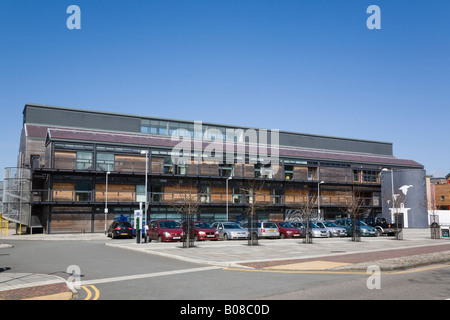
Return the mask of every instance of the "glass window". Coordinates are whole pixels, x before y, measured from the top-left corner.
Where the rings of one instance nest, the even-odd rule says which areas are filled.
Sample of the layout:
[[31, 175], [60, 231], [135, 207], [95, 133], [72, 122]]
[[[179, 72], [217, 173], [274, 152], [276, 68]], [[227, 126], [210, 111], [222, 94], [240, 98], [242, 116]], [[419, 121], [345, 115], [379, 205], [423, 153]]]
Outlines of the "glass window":
[[76, 169], [79, 170], [88, 170], [92, 169], [92, 153], [90, 152], [77, 152], [76, 159]]
[[146, 199], [145, 198], [145, 185], [136, 185], [136, 202], [140, 202], [145, 203]]
[[97, 153], [97, 170], [102, 171], [114, 171], [114, 154], [108, 153]]
[[167, 135], [168, 133], [168, 128], [167, 130], [168, 123], [165, 121], [160, 121], [158, 126], [159, 130], [159, 134], [162, 135]]

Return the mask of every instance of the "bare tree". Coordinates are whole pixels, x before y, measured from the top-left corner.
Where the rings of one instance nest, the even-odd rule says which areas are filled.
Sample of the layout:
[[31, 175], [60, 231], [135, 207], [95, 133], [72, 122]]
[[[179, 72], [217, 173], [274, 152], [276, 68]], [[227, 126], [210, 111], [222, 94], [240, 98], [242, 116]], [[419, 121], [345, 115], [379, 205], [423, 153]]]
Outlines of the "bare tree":
[[194, 242], [194, 238], [193, 225], [194, 218], [199, 212], [199, 203], [197, 187], [191, 184], [187, 186], [182, 186], [180, 181], [177, 189], [180, 191], [177, 193], [173, 193], [172, 198], [170, 202], [171, 206], [181, 215], [182, 219], [183, 233], [183, 246], [188, 248], [193, 246]]
[[440, 237], [440, 233], [439, 235], [440, 230], [439, 225], [439, 216], [436, 214], [438, 210], [435, 200], [434, 196], [432, 199], [426, 199], [428, 200], [424, 202], [419, 205], [427, 210], [426, 211], [427, 216], [430, 216], [430, 223], [431, 239], [439, 239]]
[[270, 201], [270, 195], [265, 194], [263, 191], [265, 180], [258, 180], [254, 179], [247, 182], [247, 186], [242, 189], [246, 197], [246, 203], [248, 203], [247, 211], [248, 221], [247, 223], [248, 227], [249, 235], [248, 244], [252, 246], [258, 244], [258, 237], [257, 230], [256, 226], [258, 221], [257, 212], [259, 210], [264, 210], [264, 209]]
[[352, 197], [347, 199], [344, 205], [340, 208], [342, 212], [350, 216], [352, 220], [352, 241], [360, 242], [360, 221], [362, 217], [366, 214], [366, 210], [363, 210], [364, 200], [358, 192], [352, 192]]
[[298, 196], [285, 196], [285, 205], [290, 208], [291, 213], [286, 218], [287, 220], [294, 221], [301, 221], [304, 226], [304, 233], [305, 243], [312, 243], [312, 236], [310, 230], [310, 221], [313, 219], [318, 217], [318, 210], [316, 209], [318, 196], [312, 193], [308, 195]]

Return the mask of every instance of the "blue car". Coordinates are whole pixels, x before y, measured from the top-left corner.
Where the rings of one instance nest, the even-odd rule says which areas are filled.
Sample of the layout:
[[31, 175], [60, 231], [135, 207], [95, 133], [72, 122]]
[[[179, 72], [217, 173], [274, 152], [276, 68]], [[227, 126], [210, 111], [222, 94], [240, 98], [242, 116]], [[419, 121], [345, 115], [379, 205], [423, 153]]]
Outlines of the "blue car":
[[[143, 225], [141, 232], [142, 232], [141, 235], [141, 239], [144, 239], [147, 235], [146, 230], [148, 226], [147, 225]], [[135, 238], [136, 236], [136, 230], [133, 225], [133, 231], [132, 229], [133, 235]]]
[[[353, 235], [354, 225], [353, 227], [354, 220], [352, 219], [346, 218], [348, 219], [339, 219], [334, 221], [334, 222], [337, 226], [345, 228], [348, 236], [352, 236]], [[358, 221], [359, 225], [360, 236], [377, 236], [377, 234], [376, 229], [371, 226], [367, 225], [367, 224], [360, 220], [359, 223]]]

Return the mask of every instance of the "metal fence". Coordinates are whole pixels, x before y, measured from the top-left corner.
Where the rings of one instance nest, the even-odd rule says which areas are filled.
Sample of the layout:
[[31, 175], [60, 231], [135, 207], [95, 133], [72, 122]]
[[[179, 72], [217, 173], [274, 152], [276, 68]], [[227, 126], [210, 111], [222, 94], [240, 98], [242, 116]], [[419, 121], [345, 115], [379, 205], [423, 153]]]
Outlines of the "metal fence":
[[3, 217], [9, 220], [9, 221], [25, 225], [30, 225], [31, 219], [31, 198], [30, 200], [31, 192], [31, 173], [30, 169], [22, 168], [5, 168], [5, 173], [3, 191]]

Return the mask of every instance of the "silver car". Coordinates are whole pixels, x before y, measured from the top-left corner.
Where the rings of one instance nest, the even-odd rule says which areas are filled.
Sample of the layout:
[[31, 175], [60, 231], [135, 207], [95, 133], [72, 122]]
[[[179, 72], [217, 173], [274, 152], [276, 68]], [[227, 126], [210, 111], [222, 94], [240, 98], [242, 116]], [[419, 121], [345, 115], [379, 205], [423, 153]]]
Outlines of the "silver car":
[[[314, 238], [323, 237], [329, 237], [329, 232], [327, 229], [323, 228], [320, 227], [313, 222], [309, 222], [309, 233], [311, 237], [316, 237]], [[293, 226], [302, 230], [305, 235], [306, 232], [306, 224], [302, 222], [290, 222]]]
[[219, 231], [219, 239], [227, 240], [236, 239], [248, 239], [249, 235], [249, 233], [247, 229], [243, 228], [238, 224], [235, 222], [216, 222], [211, 225], [211, 226], [214, 230], [215, 229]]
[[[278, 226], [273, 222], [267, 221], [263, 222], [255, 222], [253, 225], [254, 227], [257, 231], [258, 238], [279, 238], [280, 233], [279, 232]], [[248, 228], [249, 227], [249, 223], [245, 223], [243, 227]]]
[[328, 230], [329, 232], [330, 237], [345, 237], [347, 236], [347, 232], [345, 228], [340, 227], [334, 224], [333, 222], [329, 221], [320, 221], [316, 222], [317, 226]]

